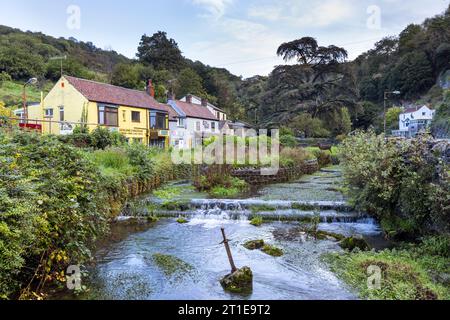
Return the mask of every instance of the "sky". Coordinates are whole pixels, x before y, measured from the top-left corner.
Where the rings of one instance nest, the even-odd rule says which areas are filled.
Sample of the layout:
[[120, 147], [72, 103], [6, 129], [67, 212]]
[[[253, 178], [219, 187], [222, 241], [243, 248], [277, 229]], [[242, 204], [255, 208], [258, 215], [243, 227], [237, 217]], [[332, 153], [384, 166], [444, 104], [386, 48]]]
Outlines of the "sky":
[[372, 48], [375, 42], [386, 36], [397, 35], [410, 23], [421, 23], [427, 18], [443, 12], [450, 5], [448, 0], [244, 0], [59, 0], [0, 0], [0, 24], [32, 31], [39, 31], [57, 37], [73, 37], [82, 41], [91, 41], [99, 48], [112, 49], [134, 59], [140, 38], [144, 34], [150, 35], [160, 30], [168, 32], [168, 36], [176, 40], [185, 57], [213, 66], [226, 68], [238, 76], [249, 77], [256, 75], [268, 75], [276, 65], [284, 64], [283, 60], [275, 55], [280, 44], [307, 36], [315, 37], [321, 45], [336, 45], [347, 48], [350, 60]]

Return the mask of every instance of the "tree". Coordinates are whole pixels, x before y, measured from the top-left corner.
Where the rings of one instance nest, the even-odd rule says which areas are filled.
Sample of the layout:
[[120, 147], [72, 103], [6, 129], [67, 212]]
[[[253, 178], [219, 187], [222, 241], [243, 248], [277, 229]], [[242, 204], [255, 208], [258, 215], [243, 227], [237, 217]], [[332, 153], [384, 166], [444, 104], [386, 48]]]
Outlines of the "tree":
[[326, 138], [330, 136], [330, 132], [324, 128], [324, 124], [320, 119], [314, 118], [309, 114], [303, 113], [294, 118], [290, 123], [290, 127], [297, 132], [302, 134], [308, 138]]
[[144, 83], [140, 77], [139, 71], [136, 65], [126, 64], [121, 63], [115, 66], [112, 76], [111, 80], [111, 84], [123, 87], [133, 89], [142, 89]]
[[152, 65], [157, 70], [162, 70], [179, 71], [184, 67], [185, 63], [184, 59], [178, 45], [174, 39], [168, 39], [166, 32], [159, 31], [150, 37], [144, 34], [141, 39], [138, 49], [137, 56], [141, 62], [148, 65]]
[[390, 130], [398, 130], [399, 128], [399, 117], [400, 115], [403, 111], [403, 109], [399, 107], [394, 107], [389, 109], [388, 109], [386, 113], [386, 120], [387, 128]]
[[352, 106], [354, 94], [351, 89], [353, 81], [350, 69], [346, 67], [344, 63], [347, 57], [345, 49], [334, 46], [323, 47], [319, 45], [314, 38], [306, 37], [301, 39], [282, 44], [276, 53], [283, 57], [287, 62], [294, 59], [299, 63], [295, 65], [285, 65], [275, 68], [268, 79], [266, 92], [262, 98], [262, 115], [267, 121], [275, 124], [290, 120], [301, 112], [308, 112], [314, 118], [335, 110], [340, 110], [343, 106]]
[[433, 68], [425, 53], [415, 51], [404, 55], [386, 76], [385, 81], [386, 85], [385, 87], [391, 90], [401, 90], [402, 96], [408, 99], [413, 98], [417, 98], [420, 94], [425, 92], [431, 88], [435, 83], [435, 79], [433, 75]]
[[187, 68], [181, 71], [178, 77], [175, 87], [175, 92], [178, 97], [182, 97], [188, 94], [194, 94], [192, 95], [202, 96], [206, 93], [204, 89], [202, 84], [202, 80], [198, 74], [194, 70]]

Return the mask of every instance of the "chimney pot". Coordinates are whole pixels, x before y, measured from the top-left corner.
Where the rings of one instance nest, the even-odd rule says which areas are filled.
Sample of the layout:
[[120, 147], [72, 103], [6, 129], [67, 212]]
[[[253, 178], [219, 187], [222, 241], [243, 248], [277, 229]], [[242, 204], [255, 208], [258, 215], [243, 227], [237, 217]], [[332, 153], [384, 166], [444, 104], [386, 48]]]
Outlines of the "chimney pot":
[[148, 79], [147, 92], [150, 96], [154, 98], [155, 96], [155, 90], [153, 86], [152, 80], [150, 79], [149, 81]]
[[202, 98], [201, 102], [202, 106], [207, 107], [208, 105], [208, 99], [204, 98]]
[[190, 104], [192, 103], [192, 94], [191, 96], [190, 94], [186, 96], [186, 102]]

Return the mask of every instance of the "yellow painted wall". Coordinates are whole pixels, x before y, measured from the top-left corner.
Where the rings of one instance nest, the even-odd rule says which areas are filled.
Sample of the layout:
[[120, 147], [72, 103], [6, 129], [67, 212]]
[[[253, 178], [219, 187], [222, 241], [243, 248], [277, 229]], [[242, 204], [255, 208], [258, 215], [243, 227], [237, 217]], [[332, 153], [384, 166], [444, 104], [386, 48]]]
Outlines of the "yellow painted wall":
[[[120, 106], [119, 111], [119, 129], [120, 133], [129, 138], [131, 143], [135, 139], [141, 139], [142, 143], [148, 143], [147, 139], [148, 131], [149, 123], [148, 125], [149, 117], [148, 111], [149, 110], [123, 106]], [[140, 122], [132, 122], [132, 112], [140, 112]]]
[[[64, 121], [71, 122], [80, 122], [82, 117], [83, 107], [88, 105], [88, 100], [71, 85], [69, 83], [65, 78], [61, 78], [45, 98], [43, 102], [43, 109], [39, 114], [41, 119], [48, 120], [50, 119], [43, 118], [43, 110], [49, 108], [53, 108], [53, 116], [52, 121], [61, 121], [60, 116], [59, 107], [64, 106]], [[60, 124], [56, 123], [43, 123], [43, 133], [60, 134]], [[94, 119], [88, 119], [89, 122]], [[62, 83], [64, 83], [64, 87], [62, 87]]]

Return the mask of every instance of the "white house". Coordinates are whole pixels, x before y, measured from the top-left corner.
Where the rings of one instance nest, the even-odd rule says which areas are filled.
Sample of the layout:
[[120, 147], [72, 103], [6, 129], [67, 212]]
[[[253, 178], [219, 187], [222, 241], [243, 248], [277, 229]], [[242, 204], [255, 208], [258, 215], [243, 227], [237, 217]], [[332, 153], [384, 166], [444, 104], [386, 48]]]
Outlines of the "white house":
[[207, 106], [171, 99], [169, 99], [168, 104], [173, 110], [173, 115], [171, 112], [169, 127], [170, 131], [171, 145], [183, 149], [190, 149], [202, 144], [203, 139], [211, 136], [220, 134], [220, 120], [210, 110]]
[[201, 105], [207, 107], [212, 114], [216, 116], [216, 118], [220, 121], [227, 121], [227, 115], [225, 111], [208, 102], [208, 100], [207, 99], [203, 99], [197, 96], [193, 95], [187, 95], [180, 100], [181, 102], [185, 102], [197, 105]]
[[424, 131], [430, 126], [435, 114], [435, 110], [430, 109], [428, 106], [423, 106], [421, 107], [413, 107], [407, 108], [400, 114], [399, 119], [399, 130], [393, 131], [393, 135], [398, 136], [408, 137], [408, 138], [416, 136], [419, 132]]

